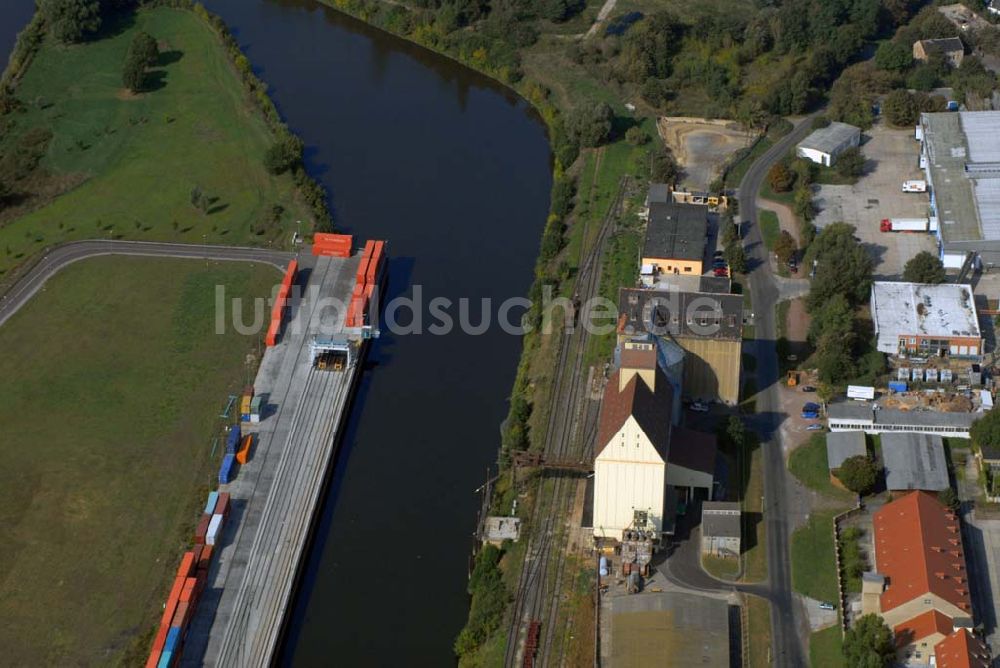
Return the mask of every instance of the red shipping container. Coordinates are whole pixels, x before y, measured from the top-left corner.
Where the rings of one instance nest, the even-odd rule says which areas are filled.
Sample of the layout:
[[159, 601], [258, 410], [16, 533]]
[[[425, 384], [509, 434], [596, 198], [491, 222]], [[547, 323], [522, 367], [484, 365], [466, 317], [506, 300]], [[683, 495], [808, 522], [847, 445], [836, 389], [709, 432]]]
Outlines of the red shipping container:
[[292, 284], [294, 283], [297, 272], [297, 260], [293, 259], [287, 268], [283, 278], [282, 285], [290, 289]]
[[194, 556], [194, 563], [192, 567], [196, 569], [201, 560], [201, 554], [205, 546], [197, 544], [193, 547], [192, 552]]
[[158, 664], [166, 638], [169, 629], [168, 625], [161, 624], [155, 637], [151, 649], [150, 654], [146, 663], [146, 668], [156, 668]]
[[189, 601], [179, 602], [170, 626], [179, 628], [186, 629], [189, 619], [189, 611], [192, 609]]
[[356, 275], [356, 281], [359, 283], [364, 283], [365, 277], [371, 260], [374, 247], [374, 241], [370, 240], [366, 242], [366, 244], [360, 260]]
[[[272, 320], [265, 338], [265, 342], [268, 347], [272, 347], [276, 345], [277, 336], [280, 325], [280, 321]], [[207, 530], [207, 524], [206, 526], [206, 532]]]
[[185, 578], [184, 583], [179, 600], [181, 602], [187, 602], [191, 601], [194, 590], [197, 580], [193, 577]]
[[[230, 502], [230, 492], [220, 492], [215, 509], [213, 514], [220, 514], [228, 518], [231, 503]], [[248, 438], [252, 438], [252, 435], [248, 435]]]
[[382, 261], [382, 257], [384, 242], [382, 241], [376, 241], [373, 252], [365, 277], [365, 282], [368, 284], [374, 284], [378, 273], [379, 267]]
[[211, 515], [203, 514], [196, 528], [194, 536], [195, 542], [197, 544], [204, 544], [209, 524], [211, 520]]
[[189, 575], [193, 569], [195, 561], [193, 552], [187, 551], [183, 556], [177, 572], [177, 576], [181, 577], [181, 576], [185, 577]]
[[210, 564], [214, 551], [214, 545], [205, 545], [202, 550], [201, 557], [199, 564], [199, 567], [206, 566], [206, 567]]
[[316, 233], [314, 236], [314, 243], [312, 251], [313, 255], [320, 256], [349, 257], [353, 244], [353, 237], [348, 235], [325, 233]]

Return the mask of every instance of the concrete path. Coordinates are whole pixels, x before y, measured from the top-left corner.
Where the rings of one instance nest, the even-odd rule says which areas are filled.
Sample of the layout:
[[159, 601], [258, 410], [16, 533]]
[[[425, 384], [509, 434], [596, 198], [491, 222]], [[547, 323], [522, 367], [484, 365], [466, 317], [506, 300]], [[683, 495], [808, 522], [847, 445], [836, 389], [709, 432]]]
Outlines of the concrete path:
[[617, 0], [606, 0], [599, 12], [595, 21], [585, 34], [586, 39], [594, 36], [614, 9], [617, 3]]
[[295, 254], [265, 249], [206, 245], [108, 240], [84, 240], [63, 244], [55, 247], [44, 255], [0, 299], [0, 327], [42, 288], [49, 278], [70, 264], [88, 258], [107, 255], [120, 255], [256, 262], [272, 264], [283, 271]]

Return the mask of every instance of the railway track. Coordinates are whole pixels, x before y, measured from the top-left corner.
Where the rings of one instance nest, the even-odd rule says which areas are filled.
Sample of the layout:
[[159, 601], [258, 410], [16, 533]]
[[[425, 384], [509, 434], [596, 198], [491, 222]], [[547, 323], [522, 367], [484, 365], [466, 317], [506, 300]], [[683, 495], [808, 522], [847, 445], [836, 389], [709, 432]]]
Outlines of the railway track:
[[[564, 521], [574, 501], [575, 481], [562, 476], [550, 480], [543, 476], [538, 481], [536, 500], [530, 521], [533, 528], [513, 605], [504, 663], [507, 667], [546, 665], [555, 640], [565, 560]], [[580, 324], [587, 315], [586, 309], [563, 334], [558, 354], [544, 449], [545, 456], [562, 459], [575, 456], [581, 459], [591, 456], [597, 421], [597, 408], [586, 403], [590, 390], [585, 362], [590, 333]], [[619, 219], [629, 177], [622, 177], [615, 197], [604, 218], [598, 237], [583, 262], [575, 282], [575, 299], [586, 308], [598, 293], [602, 266], [607, 243]], [[537, 648], [532, 646], [537, 633]]]

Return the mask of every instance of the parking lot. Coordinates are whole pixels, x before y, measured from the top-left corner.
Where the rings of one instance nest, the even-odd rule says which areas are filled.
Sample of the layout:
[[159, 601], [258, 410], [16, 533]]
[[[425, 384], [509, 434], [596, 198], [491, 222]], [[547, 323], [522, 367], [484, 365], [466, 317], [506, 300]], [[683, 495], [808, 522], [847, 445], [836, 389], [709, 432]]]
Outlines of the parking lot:
[[814, 188], [814, 203], [818, 211], [815, 223], [818, 229], [837, 221], [848, 222], [857, 228], [857, 235], [871, 251], [876, 261], [875, 276], [879, 278], [899, 277], [907, 261], [921, 251], [926, 250], [936, 254], [937, 246], [934, 235], [926, 233], [884, 233], [879, 230], [880, 221], [885, 218], [914, 218], [928, 216], [929, 198], [927, 194], [903, 193], [900, 188], [905, 180], [925, 178], [918, 165], [919, 145], [914, 138], [912, 129], [890, 129], [880, 123], [863, 134], [862, 150], [866, 158], [866, 172], [855, 185], [821, 185]]

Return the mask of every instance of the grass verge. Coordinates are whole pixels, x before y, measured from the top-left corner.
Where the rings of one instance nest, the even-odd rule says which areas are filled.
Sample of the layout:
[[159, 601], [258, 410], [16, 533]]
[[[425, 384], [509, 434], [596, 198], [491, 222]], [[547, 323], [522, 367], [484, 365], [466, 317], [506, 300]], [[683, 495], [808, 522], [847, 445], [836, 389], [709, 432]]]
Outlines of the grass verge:
[[847, 668], [842, 651], [843, 639], [839, 624], [811, 634], [809, 644], [809, 651], [811, 668]]
[[795, 591], [806, 596], [822, 601], [837, 601], [837, 577], [835, 560], [832, 518], [840, 511], [819, 511], [813, 513], [807, 523], [793, 533], [791, 549], [792, 567], [792, 583]]
[[749, 668], [768, 668], [771, 664], [770, 658], [771, 632], [770, 607], [766, 600], [755, 596], [747, 596], [749, 648]]
[[776, 213], [772, 211], [761, 209], [758, 213], [758, 218], [763, 242], [769, 251], [773, 251], [776, 242], [780, 234], [780, 227], [779, 220]]
[[213, 438], [221, 426], [218, 415], [228, 393], [235, 393], [248, 378], [246, 354], [258, 351], [259, 337], [215, 333], [215, 285], [225, 285], [229, 296], [247, 299], [267, 295], [280, 276], [271, 266], [197, 261], [106, 257], [78, 262], [51, 279], [39, 294], [0, 329], [0, 373], [7, 389], [0, 411], [5, 436], [0, 445], [4, 465], [0, 470], [0, 612], [0, 641], [7, 662], [18, 665], [111, 665], [141, 661], [169, 584], [213, 477], [220, 451], [210, 456]]

